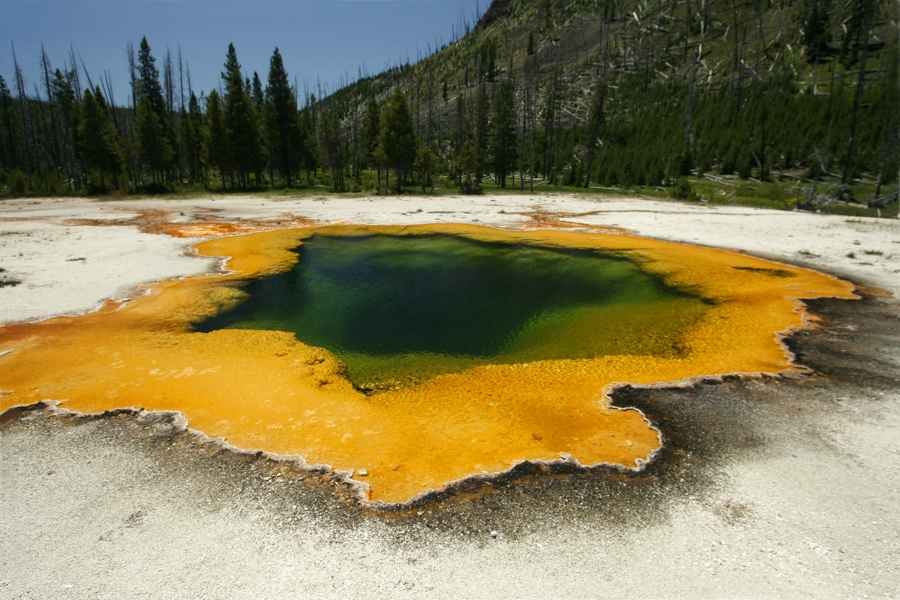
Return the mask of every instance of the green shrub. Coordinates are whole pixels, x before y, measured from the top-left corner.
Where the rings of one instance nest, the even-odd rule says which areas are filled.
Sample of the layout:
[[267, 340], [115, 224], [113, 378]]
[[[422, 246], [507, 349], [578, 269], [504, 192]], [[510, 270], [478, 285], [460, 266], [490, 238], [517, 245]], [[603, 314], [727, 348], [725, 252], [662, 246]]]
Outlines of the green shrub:
[[[150, 195], [159, 195], [171, 193], [175, 190], [162, 183], [156, 182], [148, 182], [138, 188], [139, 193]], [[104, 179], [101, 183], [101, 180], [92, 178], [90, 185], [92, 193], [106, 194], [110, 192], [112, 186], [107, 183]]]
[[742, 179], [749, 179], [752, 175], [753, 162], [751, 156], [748, 152], [744, 152], [739, 157], [737, 165], [738, 176]]
[[735, 195], [739, 197], [758, 197], [758, 191], [756, 187], [752, 184], [743, 183], [738, 185], [735, 191]]
[[777, 202], [784, 203], [786, 198], [786, 195], [784, 189], [776, 183], [770, 183], [765, 185], [763, 191], [766, 198]]
[[670, 195], [674, 198], [684, 200], [695, 201], [699, 199], [693, 188], [687, 179], [683, 177], [679, 177], [675, 182], [670, 191]]
[[62, 176], [58, 171], [50, 171], [43, 177], [43, 188], [42, 192], [50, 196], [59, 196], [64, 195], [68, 191], [65, 179]]
[[11, 172], [7, 178], [10, 194], [14, 197], [21, 197], [27, 195], [29, 188], [29, 181], [27, 175], [20, 170], [16, 169]]

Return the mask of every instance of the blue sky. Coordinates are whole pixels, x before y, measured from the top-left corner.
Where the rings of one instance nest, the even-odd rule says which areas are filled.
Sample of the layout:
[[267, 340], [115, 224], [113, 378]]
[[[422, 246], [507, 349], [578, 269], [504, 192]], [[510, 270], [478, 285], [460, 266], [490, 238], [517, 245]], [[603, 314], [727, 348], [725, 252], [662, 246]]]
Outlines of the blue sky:
[[137, 44], [143, 34], [147, 36], [160, 64], [167, 46], [175, 53], [179, 44], [191, 68], [194, 89], [208, 90], [217, 85], [228, 42], [233, 40], [246, 73], [257, 69], [265, 80], [272, 49], [279, 45], [291, 77], [314, 86], [318, 78], [332, 85], [364, 65], [370, 72], [379, 72], [387, 63], [406, 58], [415, 60], [418, 50], [449, 36], [452, 25], [460, 23], [463, 16], [471, 17], [479, 7], [486, 9], [487, 0], [386, 0], [6, 0], [0, 27], [0, 72], [12, 88], [12, 60], [9, 46], [12, 41], [29, 83], [29, 92], [37, 81], [40, 47], [43, 42], [55, 66], [63, 63], [72, 44], [94, 76], [109, 70], [115, 83], [119, 102], [125, 102], [127, 90], [127, 63], [125, 50], [128, 40]]

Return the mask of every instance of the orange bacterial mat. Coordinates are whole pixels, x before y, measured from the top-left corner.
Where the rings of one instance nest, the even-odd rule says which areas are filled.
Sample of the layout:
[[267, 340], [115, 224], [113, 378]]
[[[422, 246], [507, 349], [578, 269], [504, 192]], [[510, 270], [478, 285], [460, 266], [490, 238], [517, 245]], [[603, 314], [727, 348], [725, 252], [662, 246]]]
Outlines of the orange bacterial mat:
[[[585, 466], [607, 464], [638, 471], [661, 446], [660, 434], [639, 410], [611, 408], [606, 394], [615, 384], [653, 385], [732, 373], [777, 373], [794, 368], [780, 335], [807, 325], [801, 300], [824, 297], [855, 298], [852, 284], [825, 274], [728, 251], [614, 233], [601, 234], [543, 230], [513, 231], [462, 225], [406, 227], [341, 226], [280, 230], [202, 242], [195, 247], [200, 255], [229, 257], [227, 273], [159, 282], [126, 303], [109, 302], [92, 314], [0, 327], [0, 410], [41, 401], [58, 401], [66, 409], [87, 413], [127, 407], [183, 413], [190, 427], [239, 448], [301, 458], [307, 463], [352, 473], [370, 503], [403, 504], [462, 479], [505, 472], [520, 462], [570, 460]], [[316, 233], [339, 235], [443, 233], [484, 241], [526, 243], [619, 252], [636, 259], [644, 270], [712, 301], [712, 305], [684, 334], [681, 356], [606, 355], [598, 358], [483, 365], [368, 396], [351, 386], [334, 355], [324, 349], [306, 345], [289, 332], [226, 329], [198, 334], [190, 325], [236, 304], [244, 294], [233, 283], [291, 269], [299, 256], [291, 250]]]

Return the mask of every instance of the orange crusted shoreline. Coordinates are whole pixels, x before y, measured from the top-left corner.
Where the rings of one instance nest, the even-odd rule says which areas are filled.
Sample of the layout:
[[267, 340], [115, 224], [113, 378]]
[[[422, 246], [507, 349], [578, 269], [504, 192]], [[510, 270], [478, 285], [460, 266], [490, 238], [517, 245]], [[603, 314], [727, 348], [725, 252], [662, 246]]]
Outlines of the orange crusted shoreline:
[[[0, 328], [0, 410], [50, 400], [79, 413], [129, 407], [182, 413], [191, 428], [240, 448], [302, 458], [306, 463], [354, 473], [370, 503], [401, 504], [461, 480], [508, 471], [521, 461], [550, 462], [565, 458], [586, 466], [607, 464], [638, 471], [661, 446], [660, 434], [639, 410], [611, 408], [605, 394], [617, 384], [653, 385], [735, 373], [777, 373], [794, 368], [780, 335], [807, 325], [801, 300], [824, 297], [855, 298], [852, 284], [822, 273], [727, 251], [615, 233], [586, 233], [552, 230], [510, 231], [470, 225], [425, 225], [408, 227], [337, 226], [278, 230], [202, 242], [195, 247], [200, 255], [229, 257], [226, 273], [159, 282], [128, 303], [107, 302], [98, 312]], [[367, 396], [352, 387], [334, 356], [324, 349], [308, 346], [286, 332], [229, 330], [193, 333], [188, 325], [241, 299], [233, 282], [291, 269], [298, 257], [292, 250], [316, 232], [337, 235], [447, 233], [485, 241], [525, 242], [623, 252], [674, 285], [693, 289], [715, 303], [684, 337], [685, 356], [674, 358], [627, 355], [480, 367], [437, 377], [414, 386]]]

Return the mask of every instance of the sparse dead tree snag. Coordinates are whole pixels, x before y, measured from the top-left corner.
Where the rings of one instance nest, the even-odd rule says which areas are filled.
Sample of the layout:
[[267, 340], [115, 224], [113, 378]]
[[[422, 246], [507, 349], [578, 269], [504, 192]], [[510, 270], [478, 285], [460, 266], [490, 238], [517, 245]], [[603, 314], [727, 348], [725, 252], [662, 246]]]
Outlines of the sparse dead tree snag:
[[876, 0], [853, 0], [853, 19], [858, 21], [857, 45], [859, 46], [858, 55], [858, 68], [856, 85], [850, 117], [849, 133], [846, 156], [843, 167], [841, 179], [842, 183], [846, 185], [854, 178], [855, 156], [857, 141], [857, 131], [859, 119], [859, 111], [865, 89], [866, 77], [866, 67], [870, 49], [870, 43], [871, 31], [876, 9]]

